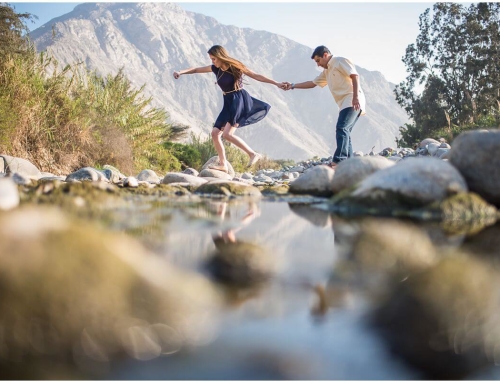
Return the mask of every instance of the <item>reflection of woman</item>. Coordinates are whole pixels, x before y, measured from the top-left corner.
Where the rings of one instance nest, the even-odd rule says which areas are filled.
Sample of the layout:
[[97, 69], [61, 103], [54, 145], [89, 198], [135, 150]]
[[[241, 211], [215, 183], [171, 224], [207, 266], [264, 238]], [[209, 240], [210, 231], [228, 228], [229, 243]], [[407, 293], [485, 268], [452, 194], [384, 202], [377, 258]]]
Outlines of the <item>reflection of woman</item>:
[[[247, 212], [240, 221], [239, 225], [235, 228], [228, 229], [222, 232], [218, 232], [215, 236], [213, 236], [214, 243], [216, 246], [221, 243], [236, 243], [236, 233], [241, 230], [244, 226], [248, 225], [254, 219], [260, 215], [260, 211], [257, 205], [253, 202], [250, 202], [248, 208]], [[227, 202], [223, 202], [220, 211], [219, 209], [219, 214], [223, 220], [226, 215]]]
[[[219, 232], [213, 236], [213, 240], [216, 250], [210, 260], [209, 264], [209, 268], [213, 275], [219, 280], [233, 285], [242, 286], [248, 286], [258, 284], [266, 280], [274, 273], [275, 265], [275, 260], [268, 250], [261, 246], [251, 242], [238, 240], [236, 238], [236, 233], [255, 219], [260, 213], [256, 203], [250, 203], [248, 210], [240, 221], [238, 226]], [[224, 216], [223, 210], [220, 216]]]
[[213, 72], [216, 77], [216, 82], [223, 91], [224, 106], [215, 123], [211, 134], [213, 142], [220, 161], [208, 167], [226, 172], [228, 171], [225, 151], [221, 141], [221, 133], [224, 139], [242, 149], [250, 158], [248, 166], [253, 166], [262, 156], [256, 152], [241, 139], [234, 135], [236, 128], [252, 124], [262, 120], [268, 113], [270, 106], [266, 103], [251, 97], [243, 88], [242, 77], [246, 75], [258, 81], [271, 84], [283, 88], [282, 84], [252, 71], [239, 61], [229, 56], [228, 52], [222, 46], [214, 45], [208, 52], [213, 65], [182, 70], [174, 72], [173, 77], [177, 79], [184, 74], [207, 73]]

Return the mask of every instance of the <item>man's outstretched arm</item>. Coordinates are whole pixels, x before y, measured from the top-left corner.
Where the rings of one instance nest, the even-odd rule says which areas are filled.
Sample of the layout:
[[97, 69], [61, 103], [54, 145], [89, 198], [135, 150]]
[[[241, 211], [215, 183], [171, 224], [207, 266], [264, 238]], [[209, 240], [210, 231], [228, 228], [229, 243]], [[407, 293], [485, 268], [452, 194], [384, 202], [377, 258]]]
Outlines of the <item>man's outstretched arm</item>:
[[286, 88], [285, 90], [298, 89], [310, 89], [316, 87], [316, 85], [314, 82], [310, 81], [305, 81], [307, 82], [295, 83], [291, 83], [285, 82]]

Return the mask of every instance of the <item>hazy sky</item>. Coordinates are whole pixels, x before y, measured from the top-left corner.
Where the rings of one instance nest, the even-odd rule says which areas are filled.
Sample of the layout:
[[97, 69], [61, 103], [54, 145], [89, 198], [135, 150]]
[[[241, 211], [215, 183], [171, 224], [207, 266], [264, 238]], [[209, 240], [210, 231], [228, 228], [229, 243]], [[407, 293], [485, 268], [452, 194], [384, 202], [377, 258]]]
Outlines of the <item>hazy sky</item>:
[[[431, 8], [433, 3], [415, 2], [370, 2], [366, 3], [356, 2], [345, 3], [341, 2], [325, 2], [315, 3], [293, 2], [265, 3], [261, 2], [246, 3], [225, 2], [211, 3], [177, 2], [181, 7], [189, 11], [200, 13], [213, 17], [221, 23], [276, 33], [313, 48], [319, 45], [327, 45], [334, 55], [348, 57], [364, 69], [380, 71], [391, 82], [398, 83], [406, 78], [405, 68], [401, 60], [407, 46], [415, 41], [418, 34], [418, 24], [419, 16], [427, 8]], [[34, 24], [29, 25], [32, 30], [55, 18], [71, 11], [78, 3], [23, 3], [11, 2], [15, 7], [17, 12], [29, 12], [38, 16], [39, 20]]]

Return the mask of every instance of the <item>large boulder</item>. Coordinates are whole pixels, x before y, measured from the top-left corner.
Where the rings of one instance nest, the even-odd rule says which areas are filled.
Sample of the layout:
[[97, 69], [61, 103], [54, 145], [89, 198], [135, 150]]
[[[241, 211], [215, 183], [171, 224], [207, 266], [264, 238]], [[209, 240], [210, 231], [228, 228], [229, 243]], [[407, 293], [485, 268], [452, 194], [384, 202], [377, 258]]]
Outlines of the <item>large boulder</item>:
[[14, 173], [18, 173], [24, 176], [38, 179], [41, 175], [41, 173], [37, 167], [29, 161], [24, 159], [10, 156], [6, 155], [0, 155], [0, 173], [4, 173], [9, 174]]
[[[37, 208], [30, 207], [0, 214], [0, 327], [2, 331], [0, 354], [0, 376], [21, 379], [87, 379], [104, 378], [114, 363], [127, 363], [126, 359], [147, 360], [207, 342], [214, 330], [215, 316], [219, 306], [219, 295], [206, 278], [177, 269], [158, 257], [150, 253], [139, 243], [129, 237], [103, 231], [84, 222], [74, 221], [57, 209]], [[105, 368], [91, 369], [97, 365]], [[47, 369], [47, 365], [57, 366]]]
[[136, 177], [138, 181], [144, 181], [155, 184], [159, 184], [160, 183], [160, 179], [154, 170], [146, 169], [140, 172]]
[[358, 183], [377, 171], [394, 165], [396, 163], [383, 157], [366, 156], [368, 157], [356, 157], [350, 158], [338, 164], [335, 170], [335, 174], [332, 183], [332, 189], [334, 193], [338, 193], [339, 191], [353, 187]]
[[312, 168], [290, 183], [290, 187], [289, 192], [293, 194], [307, 194], [317, 196], [329, 197], [333, 194], [332, 189], [332, 182], [334, 177], [335, 171], [329, 167], [324, 165], [320, 165]]
[[444, 161], [430, 157], [410, 158], [398, 163], [394, 166], [378, 171], [362, 181], [352, 195], [353, 199], [369, 201], [376, 205], [418, 207], [425, 206], [433, 202], [443, 200], [448, 196], [468, 191], [466, 182], [456, 168]]
[[200, 186], [208, 181], [206, 179], [192, 175], [178, 172], [168, 172], [164, 177], [161, 182], [162, 184], [181, 183], [186, 183], [186, 182], [195, 187]]
[[[213, 156], [203, 165], [200, 171], [200, 175], [202, 171], [206, 169], [209, 169], [209, 166], [215, 163], [219, 160], [218, 156]], [[226, 163], [228, 167], [228, 173], [231, 177], [231, 179], [235, 177], [235, 173], [234, 169], [229, 161], [226, 160]]]
[[493, 367], [498, 360], [498, 345], [500, 341], [500, 323], [498, 319], [500, 312], [500, 292], [499, 275], [487, 264], [464, 254], [452, 253], [434, 265], [403, 280], [395, 282], [394, 287], [389, 293], [383, 296], [379, 308], [373, 312], [373, 322], [381, 332], [382, 338], [388, 345], [393, 354], [417, 369], [423, 374], [421, 379], [441, 380], [448, 379], [454, 380], [467, 379], [482, 368], [488, 366]]
[[487, 131], [471, 131], [460, 134], [453, 142], [453, 146], [449, 153], [449, 160], [460, 172], [465, 179], [470, 190], [475, 192], [481, 196], [487, 201], [499, 207], [500, 205], [500, 130], [496, 129]]

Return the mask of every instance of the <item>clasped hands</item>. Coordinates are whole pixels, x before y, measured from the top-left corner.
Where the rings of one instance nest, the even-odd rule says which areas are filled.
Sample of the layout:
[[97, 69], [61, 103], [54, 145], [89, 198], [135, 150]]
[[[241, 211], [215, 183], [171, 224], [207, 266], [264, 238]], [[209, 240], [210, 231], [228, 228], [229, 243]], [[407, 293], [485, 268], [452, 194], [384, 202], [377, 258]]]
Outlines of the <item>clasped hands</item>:
[[291, 90], [292, 88], [292, 83], [287, 82], [283, 82], [279, 84], [278, 87], [283, 90], [288, 91], [286, 90]]

